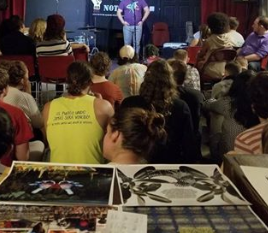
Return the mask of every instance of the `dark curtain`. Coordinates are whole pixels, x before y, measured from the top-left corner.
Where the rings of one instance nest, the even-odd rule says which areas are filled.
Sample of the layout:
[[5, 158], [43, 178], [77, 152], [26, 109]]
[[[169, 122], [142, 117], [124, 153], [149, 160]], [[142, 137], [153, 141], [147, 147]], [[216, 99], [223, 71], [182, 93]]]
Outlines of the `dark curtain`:
[[0, 11], [0, 21], [1, 21], [8, 18], [12, 15], [19, 15], [24, 21], [25, 17], [26, 1], [27, 0], [7, 0], [8, 6], [9, 7], [5, 10], [4, 11]]
[[251, 24], [252, 25], [254, 20], [258, 15], [259, 5], [255, 2], [234, 2], [234, 0], [201, 0], [201, 21], [202, 23], [206, 23], [207, 16], [213, 12], [221, 12], [225, 13], [229, 16], [233, 16], [238, 18], [240, 25], [237, 31], [241, 33], [243, 36], [247, 36], [252, 30]]

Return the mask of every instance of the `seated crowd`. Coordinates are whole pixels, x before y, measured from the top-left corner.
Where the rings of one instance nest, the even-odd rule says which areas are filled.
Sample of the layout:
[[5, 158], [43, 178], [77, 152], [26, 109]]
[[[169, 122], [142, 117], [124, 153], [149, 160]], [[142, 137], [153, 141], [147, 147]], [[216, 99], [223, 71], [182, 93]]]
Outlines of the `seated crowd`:
[[[207, 25], [200, 26], [200, 32], [190, 46], [202, 46], [195, 65], [190, 65], [187, 50], [179, 49], [175, 52], [173, 57], [167, 60], [161, 58], [158, 48], [150, 44], [145, 47], [145, 60], [142, 65], [138, 60], [133, 47], [126, 45], [120, 48], [117, 68], [111, 70], [112, 61], [107, 53], [99, 52], [92, 55], [88, 61], [75, 61], [68, 67], [66, 80], [67, 92], [40, 106], [32, 95], [28, 69], [24, 62], [18, 60], [12, 61], [0, 59], [0, 153], [2, 165], [9, 166], [13, 160], [47, 161], [51, 162], [83, 164], [129, 164], [152, 163], [164, 164], [187, 163], [222, 163], [223, 155], [227, 153], [244, 154], [256, 154], [267, 153], [268, 117], [268, 71], [260, 71], [261, 59], [268, 55], [268, 18], [261, 16], [254, 21], [252, 33], [245, 39], [237, 32], [238, 22], [236, 18], [217, 12], [208, 16]], [[33, 21], [28, 35], [24, 35], [24, 25], [20, 17], [14, 16], [0, 26], [0, 49], [3, 55], [31, 55], [35, 57], [42, 56], [72, 56], [74, 49], [81, 48], [89, 53], [89, 47], [84, 44], [69, 43], [64, 30], [65, 20], [60, 14], [49, 15], [46, 20], [40, 18]], [[225, 60], [215, 61], [205, 64], [213, 51], [223, 48], [229, 48], [237, 52], [236, 58], [229, 62]], [[203, 156], [201, 148], [204, 141], [202, 137], [201, 118], [207, 122], [210, 153], [209, 160]], [[202, 89], [202, 74], [215, 77], [210, 92]], [[60, 86], [56, 84], [56, 90], [63, 92]], [[39, 81], [38, 74], [35, 79]]]

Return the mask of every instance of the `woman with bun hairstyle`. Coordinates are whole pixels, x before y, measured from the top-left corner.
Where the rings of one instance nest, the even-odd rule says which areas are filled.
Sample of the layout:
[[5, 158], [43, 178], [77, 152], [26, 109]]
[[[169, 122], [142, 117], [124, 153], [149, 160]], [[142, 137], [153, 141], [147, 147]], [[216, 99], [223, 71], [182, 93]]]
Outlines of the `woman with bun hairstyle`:
[[113, 163], [122, 164], [135, 164], [146, 163], [146, 161], [150, 160], [150, 156], [155, 149], [157, 144], [165, 142], [166, 138], [166, 132], [164, 128], [165, 124], [165, 120], [163, 115], [152, 111], [145, 110], [141, 108], [123, 108], [115, 113], [107, 127], [107, 132], [104, 138], [103, 147], [103, 153], [104, 157]]

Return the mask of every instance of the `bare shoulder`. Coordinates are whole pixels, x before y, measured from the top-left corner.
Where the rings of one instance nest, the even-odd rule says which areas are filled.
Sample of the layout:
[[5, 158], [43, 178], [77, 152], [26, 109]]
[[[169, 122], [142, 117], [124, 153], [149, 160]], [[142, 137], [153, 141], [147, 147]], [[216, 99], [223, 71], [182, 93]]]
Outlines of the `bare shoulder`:
[[96, 115], [107, 115], [109, 117], [113, 116], [114, 112], [112, 105], [106, 100], [98, 98], [95, 98], [94, 103], [94, 107]]

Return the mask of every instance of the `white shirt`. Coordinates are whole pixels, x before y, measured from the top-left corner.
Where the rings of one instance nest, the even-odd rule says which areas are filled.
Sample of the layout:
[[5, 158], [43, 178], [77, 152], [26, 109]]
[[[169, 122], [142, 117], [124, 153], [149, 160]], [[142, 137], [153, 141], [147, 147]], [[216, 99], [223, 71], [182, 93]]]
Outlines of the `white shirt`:
[[228, 34], [231, 41], [234, 47], [242, 47], [242, 46], [244, 43], [244, 39], [242, 35], [236, 31], [235, 30], [231, 30], [226, 34]]

